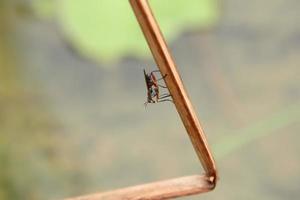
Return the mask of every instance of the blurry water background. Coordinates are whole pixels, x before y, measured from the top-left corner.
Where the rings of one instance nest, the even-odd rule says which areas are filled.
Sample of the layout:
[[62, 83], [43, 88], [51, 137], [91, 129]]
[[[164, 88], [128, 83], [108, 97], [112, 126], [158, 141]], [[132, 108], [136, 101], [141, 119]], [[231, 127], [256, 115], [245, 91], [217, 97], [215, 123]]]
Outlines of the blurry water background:
[[[114, 2], [118, 10], [103, 9], [100, 2], [94, 13], [89, 16], [111, 14], [110, 18], [95, 24], [80, 18], [80, 10], [85, 1], [0, 0], [0, 199], [56, 199], [96, 192], [185, 175], [203, 173], [183, 126], [173, 105], [168, 103], [150, 105], [145, 109], [143, 105], [146, 95], [142, 69], [155, 69], [155, 65], [127, 1]], [[184, 199], [271, 199], [297, 199], [300, 195], [300, 122], [300, 89], [299, 84], [300, 66], [300, 2], [296, 0], [283, 0], [249, 1], [229, 0], [219, 1], [207, 0], [199, 1], [209, 9], [206, 16], [197, 15], [198, 7], [192, 6], [182, 13], [183, 6], [177, 1], [167, 7], [161, 2], [153, 0], [158, 6], [154, 13], [162, 15], [157, 19], [163, 21], [162, 30], [166, 34], [183, 80], [205, 130], [219, 169], [220, 181], [214, 192]], [[115, 29], [118, 23], [112, 19], [123, 16], [122, 26], [132, 25], [128, 32]], [[96, 1], [89, 0], [83, 16], [89, 13]], [[190, 19], [189, 26], [184, 27], [185, 17], [179, 24], [181, 14]], [[100, 35], [110, 27], [114, 30], [112, 34]], [[128, 47], [136, 41], [135, 47]], [[164, 19], [163, 14], [170, 16]], [[201, 24], [195, 23], [201, 19]]]

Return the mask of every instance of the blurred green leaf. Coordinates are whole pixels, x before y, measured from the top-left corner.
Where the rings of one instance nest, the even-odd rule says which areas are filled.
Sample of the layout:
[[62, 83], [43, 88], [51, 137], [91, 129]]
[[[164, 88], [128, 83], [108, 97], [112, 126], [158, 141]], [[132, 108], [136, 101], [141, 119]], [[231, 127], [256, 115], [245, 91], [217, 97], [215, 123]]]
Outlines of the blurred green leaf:
[[[78, 51], [86, 56], [90, 57], [97, 60], [109, 60], [116, 59], [124, 55], [136, 55], [144, 57], [149, 55], [149, 51], [140, 29], [132, 11], [128, 0], [103, 1], [95, 0], [64, 0], [60, 1], [55, 1], [56, 16], [67, 38]], [[156, 0], [151, 0], [150, 3], [168, 41], [171, 41], [183, 31], [189, 28], [206, 28], [214, 24], [218, 17], [217, 0], [191, 0], [187, 2], [183, 0], [162, 1]], [[44, 10], [40, 13], [49, 13], [46, 4], [42, 6], [35, 6], [36, 8]], [[36, 1], [34, 2], [40, 4], [44, 1]]]
[[32, 6], [34, 11], [34, 14], [38, 16], [39, 18], [44, 19], [48, 19], [53, 17], [55, 12], [55, 5], [53, 1], [54, 0], [33, 0]]

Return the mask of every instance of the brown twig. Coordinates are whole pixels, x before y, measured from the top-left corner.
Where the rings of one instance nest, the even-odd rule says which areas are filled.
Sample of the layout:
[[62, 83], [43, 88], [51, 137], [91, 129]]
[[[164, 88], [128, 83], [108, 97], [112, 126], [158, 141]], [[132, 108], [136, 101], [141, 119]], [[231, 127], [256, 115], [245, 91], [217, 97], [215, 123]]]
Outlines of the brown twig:
[[196, 152], [207, 174], [211, 176], [216, 176], [216, 169], [214, 161], [210, 152], [208, 146], [205, 136], [198, 119], [195, 113], [191, 103], [185, 90], [183, 84], [171, 55], [157, 23], [154, 17], [150, 8], [147, 0], [130, 0], [133, 9], [144, 34], [153, 55], [162, 75], [167, 75], [165, 79], [166, 84], [168, 88], [173, 99], [174, 103], [187, 131], [194, 146]]
[[156, 200], [167, 199], [199, 193], [207, 192], [213, 189], [214, 185], [209, 179], [208, 177], [195, 175], [196, 176], [181, 177], [176, 179], [172, 179], [164, 181], [155, 182], [153, 183], [135, 186], [112, 191], [84, 196], [79, 197], [75, 198], [65, 199], [68, 200]]
[[179, 74], [157, 23], [150, 8], [147, 0], [129, 0], [139, 23], [147, 41], [155, 60], [162, 75], [167, 75], [165, 81], [172, 97], [175, 105], [198, 156], [206, 173], [204, 176], [197, 175], [188, 177], [185, 177], [141, 185], [103, 193], [101, 193], [74, 198], [68, 200], [118, 200], [122, 199], [129, 200], [161, 200], [207, 192], [212, 190], [215, 187], [217, 179], [217, 173], [215, 164], [211, 154], [203, 131], [186, 92]]

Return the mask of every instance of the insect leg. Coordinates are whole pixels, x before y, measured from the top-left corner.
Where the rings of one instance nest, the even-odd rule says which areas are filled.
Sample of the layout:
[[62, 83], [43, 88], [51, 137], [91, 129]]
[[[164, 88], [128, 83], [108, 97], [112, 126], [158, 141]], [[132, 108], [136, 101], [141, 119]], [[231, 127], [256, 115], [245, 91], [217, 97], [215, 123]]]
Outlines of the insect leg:
[[155, 73], [156, 72], [160, 73], [160, 70], [154, 70], [152, 71], [151, 72], [151, 73]]
[[163, 100], [159, 100], [158, 103], [168, 101], [174, 103], [173, 100], [169, 99], [161, 99]]
[[173, 101], [170, 94], [164, 94], [162, 95], [161, 95], [158, 102], [168, 101], [173, 102]]
[[171, 96], [170, 94], [162, 94], [160, 97], [160, 99], [168, 97], [172, 97]]
[[165, 75], [158, 79], [157, 80], [157, 81], [164, 80], [166, 78], [167, 74], [165, 74]]
[[163, 88], [167, 88], [168, 87], [158, 84], [159, 87]]
[[[162, 78], [157, 79], [157, 81], [159, 81], [165, 79], [165, 77], [168, 75], [166, 74], [161, 77]], [[153, 73], [160, 73], [162, 75], [160, 71], [158, 70], [154, 70], [150, 72]]]

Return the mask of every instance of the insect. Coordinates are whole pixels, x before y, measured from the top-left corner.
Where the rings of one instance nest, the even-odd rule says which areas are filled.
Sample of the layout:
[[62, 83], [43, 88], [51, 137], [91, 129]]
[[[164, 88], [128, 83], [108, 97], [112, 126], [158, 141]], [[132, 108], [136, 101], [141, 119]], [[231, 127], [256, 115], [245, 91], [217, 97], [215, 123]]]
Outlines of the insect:
[[159, 84], [159, 81], [164, 80], [164, 78], [168, 75], [165, 75], [158, 79], [156, 78], [155, 73], [160, 73], [160, 71], [158, 70], [151, 71], [150, 73], [146, 73], [145, 68], [144, 70], [144, 74], [147, 90], [147, 100], [144, 104], [146, 107], [148, 103], [156, 103], [165, 101], [169, 101], [173, 102], [171, 98], [170, 100], [171, 95], [166, 93], [167, 94], [164, 94], [160, 95], [160, 88], [164, 88], [167, 89], [167, 87], [163, 85]]

